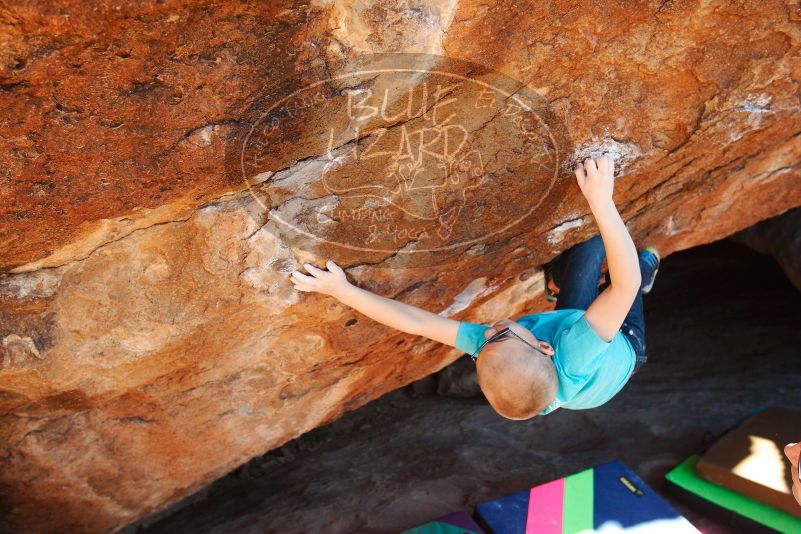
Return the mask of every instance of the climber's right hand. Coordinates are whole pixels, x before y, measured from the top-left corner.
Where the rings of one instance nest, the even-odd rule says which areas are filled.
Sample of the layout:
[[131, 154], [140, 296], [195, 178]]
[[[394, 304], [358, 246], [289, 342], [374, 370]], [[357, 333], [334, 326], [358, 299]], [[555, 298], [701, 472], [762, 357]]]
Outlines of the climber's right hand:
[[326, 265], [328, 270], [320, 269], [309, 263], [302, 264], [311, 275], [307, 275], [303, 274], [299, 271], [295, 271], [291, 274], [295, 289], [306, 292], [317, 292], [337, 297], [347, 288], [350, 284], [343, 269], [332, 260], [327, 260]]
[[586, 158], [583, 163], [578, 163], [575, 172], [579, 187], [587, 200], [591, 208], [605, 204], [612, 201], [614, 181], [614, 161], [607, 155], [596, 158]]

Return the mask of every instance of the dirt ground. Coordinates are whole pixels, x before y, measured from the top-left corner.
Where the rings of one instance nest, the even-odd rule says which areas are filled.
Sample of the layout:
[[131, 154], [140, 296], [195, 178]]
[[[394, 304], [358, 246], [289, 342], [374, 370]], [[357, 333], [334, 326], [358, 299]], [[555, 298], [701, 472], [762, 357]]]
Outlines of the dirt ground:
[[[515, 492], [614, 459], [620, 459], [657, 490], [667, 470], [760, 405], [801, 406], [801, 298], [771, 258], [725, 240], [664, 258], [653, 292], [645, 297], [646, 329], [649, 361], [618, 396], [602, 407], [584, 411], [562, 410], [524, 422], [506, 420], [495, 414], [482, 397], [459, 398], [414, 394], [411, 388], [395, 391], [242, 467], [166, 511], [128, 527], [125, 532], [170, 533], [395, 533], [455, 510], [471, 511], [474, 504]], [[668, 501], [687, 516], [704, 532], [731, 532], [726, 527], [701, 516], [668, 497]]]

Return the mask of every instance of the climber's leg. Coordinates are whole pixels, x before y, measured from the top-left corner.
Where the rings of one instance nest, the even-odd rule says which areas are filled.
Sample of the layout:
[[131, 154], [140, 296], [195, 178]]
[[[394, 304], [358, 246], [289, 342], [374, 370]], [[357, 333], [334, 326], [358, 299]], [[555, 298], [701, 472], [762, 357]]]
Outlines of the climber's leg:
[[601, 272], [601, 267], [605, 259], [605, 251], [600, 234], [594, 237], [574, 246], [557, 257], [551, 266], [554, 280], [559, 290], [555, 309], [575, 309], [586, 310], [598, 295], [598, 284]]
[[650, 290], [653, 285], [660, 261], [659, 255], [654, 247], [649, 247], [639, 253], [639, 263], [642, 281], [640, 290], [637, 294], [631, 308], [623, 322], [621, 330], [631, 343], [636, 355], [636, 360], [634, 372], [637, 372], [647, 359], [645, 339], [645, 323], [643, 305], [643, 294]]

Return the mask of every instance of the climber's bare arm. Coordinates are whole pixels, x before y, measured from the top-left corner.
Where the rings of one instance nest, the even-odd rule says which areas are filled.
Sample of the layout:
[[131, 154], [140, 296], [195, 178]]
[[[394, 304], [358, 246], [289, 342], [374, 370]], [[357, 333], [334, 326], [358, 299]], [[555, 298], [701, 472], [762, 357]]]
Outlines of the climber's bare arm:
[[331, 260], [326, 262], [327, 270], [320, 269], [308, 263], [303, 265], [311, 275], [304, 275], [298, 271], [292, 272], [292, 279], [297, 290], [318, 292], [330, 295], [352, 308], [383, 324], [407, 333], [423, 336], [450, 346], [455, 346], [459, 322], [402, 302], [381, 296], [351, 284], [347, 279], [343, 270]]
[[614, 164], [611, 158], [605, 156], [594, 160], [590, 157], [576, 168], [576, 176], [580, 187], [596, 220], [606, 252], [611, 283], [595, 300], [584, 313], [587, 321], [596, 333], [606, 341], [610, 341], [620, 328], [640, 288], [641, 276], [636, 248], [617, 210], [612, 197], [614, 181]]

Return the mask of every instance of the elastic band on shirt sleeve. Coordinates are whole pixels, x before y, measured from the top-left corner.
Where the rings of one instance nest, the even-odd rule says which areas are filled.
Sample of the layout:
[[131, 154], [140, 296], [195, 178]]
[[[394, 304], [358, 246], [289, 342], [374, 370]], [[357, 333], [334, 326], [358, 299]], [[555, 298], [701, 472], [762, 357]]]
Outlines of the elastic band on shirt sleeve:
[[486, 339], [484, 332], [491, 327], [488, 326], [464, 321], [460, 320], [455, 344], [456, 348], [467, 354], [473, 354]]

